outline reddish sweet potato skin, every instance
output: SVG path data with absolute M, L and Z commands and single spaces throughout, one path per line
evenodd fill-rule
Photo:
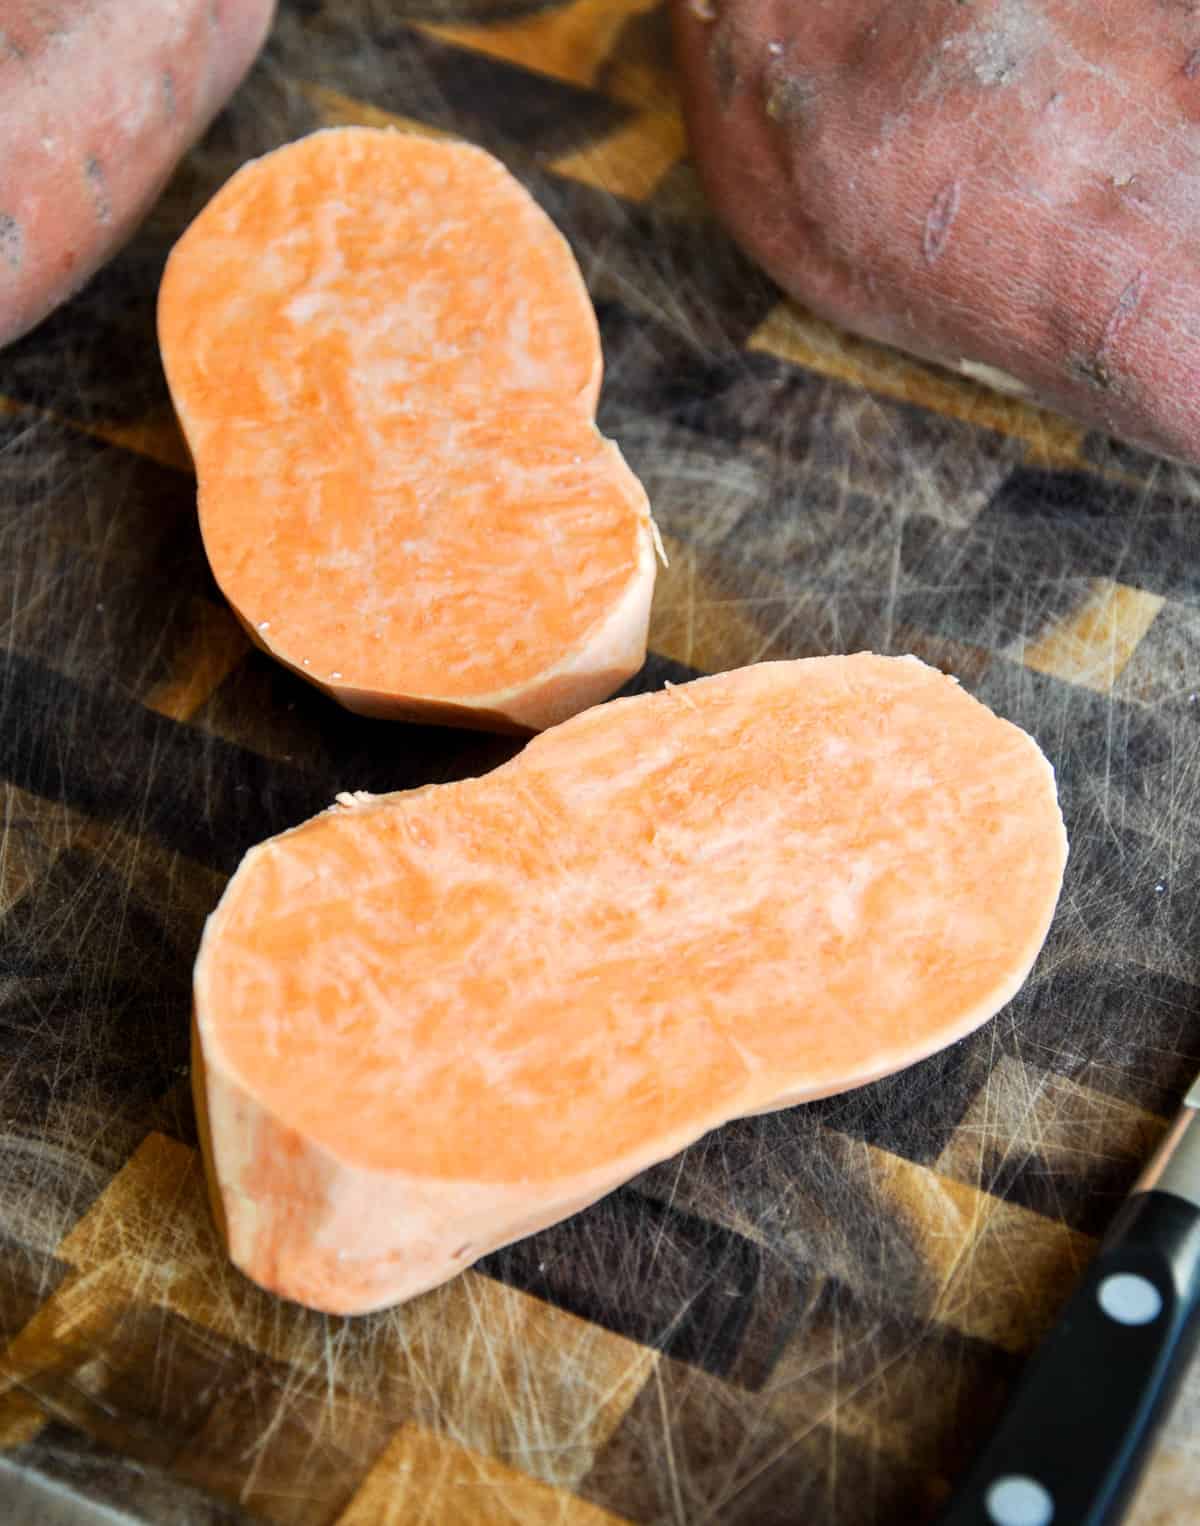
M 19 337 L 80 288 L 135 229 L 178 161 L 229 98 L 257 55 L 272 21 L 276 0 L 0 0 L 0 346 Z
M 1184 0 L 709 0 L 672 0 L 677 54 L 693 151 L 712 204 L 750 254 L 802 303 L 843 326 L 950 366 L 980 362 L 1008 373 L 1053 408 L 1160 453 L 1200 462 L 1200 10 Z

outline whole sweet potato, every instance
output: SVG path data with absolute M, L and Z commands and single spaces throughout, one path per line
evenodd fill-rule
M 792 295 L 843 326 L 953 367 L 1002 370 L 1060 411 L 1165 454 L 1200 462 L 1200 5 L 1177 0 L 673 0 L 677 50 L 693 147 L 710 199 L 743 245 Z
M 275 0 L 0 0 L 0 346 L 18 337 L 78 289 L 135 229 L 184 151 L 196 140 L 244 76 L 266 36 Z

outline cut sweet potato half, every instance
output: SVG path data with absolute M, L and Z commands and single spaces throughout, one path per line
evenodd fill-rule
M 380 797 L 348 796 L 324 814 L 250 851 L 208 923 L 195 972 L 195 1085 L 214 1200 L 234 1262 L 262 1285 L 321 1309 L 355 1313 L 404 1299 L 444 1280 L 485 1252 L 569 1214 L 727 1119 L 849 1089 L 905 1066 L 972 1031 L 1018 991 L 1042 943 L 1059 893 L 1067 846 L 1051 767 L 1032 739 L 918 660 L 861 655 L 765 664 L 595 708 L 536 739 L 515 759 L 484 778 Z
M 594 424 L 602 361 L 595 315 L 574 257 L 548 217 L 497 160 L 470 145 L 381 130 L 346 128 L 319 132 L 253 162 L 234 175 L 182 237 L 169 259 L 159 298 L 159 340 L 173 400 L 197 466 L 201 531 L 216 579 L 255 642 L 353 711 L 367 714 L 505 729 L 540 729 L 608 696 L 643 663 L 654 574 L 652 524 L 642 486 Z

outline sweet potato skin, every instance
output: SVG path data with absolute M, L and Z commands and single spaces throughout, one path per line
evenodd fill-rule
M 1059 411 L 1160 453 L 1200 462 L 1200 36 L 1192 6 L 1164 0 L 915 0 L 902 6 L 867 0 L 672 0 L 677 53 L 693 152 L 713 206 L 748 252 L 796 299 L 847 328 L 952 367 L 998 369 Z
M 229 98 L 257 55 L 274 16 L 275 0 L 142 0 L 0 0 L 0 346 L 15 340 L 76 292 L 134 231 L 178 161 Z

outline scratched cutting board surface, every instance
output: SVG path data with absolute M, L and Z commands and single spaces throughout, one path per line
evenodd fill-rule
M 676 107 L 664 11 L 652 1 L 293 0 L 244 90 L 186 162 L 134 243 L 73 303 L 0 357 L 0 1510 L 5 1521 L 81 1521 L 341 1523 L 887 1523 L 925 1520 L 988 1427 L 1200 1059 L 1200 475 L 1145 457 L 1027 406 L 836 332 L 783 300 L 713 226 L 698 192 Z M 608 368 L 600 420 L 645 480 L 671 559 L 659 582 L 644 687 L 755 660 L 845 650 L 916 651 L 1036 735 L 1057 766 L 1074 851 L 1056 924 L 1032 980 L 1002 1016 L 942 1056 L 854 1095 L 728 1126 L 566 1223 L 507 1250 L 410 1306 L 355 1320 L 324 1318 L 264 1295 L 223 1263 L 206 1212 L 187 1082 L 190 969 L 202 922 L 245 848 L 325 806 L 340 789 L 386 790 L 483 771 L 510 754 L 508 741 L 353 719 L 250 649 L 208 575 L 194 517 L 194 485 L 157 362 L 152 307 L 166 251 L 192 214 L 244 159 L 321 125 L 356 122 L 456 133 L 494 150 L 529 185 L 574 244 L 599 311 Z M 1133 1513 L 1138 1526 L 1200 1518 L 1200 1375 L 1192 1377 Z

